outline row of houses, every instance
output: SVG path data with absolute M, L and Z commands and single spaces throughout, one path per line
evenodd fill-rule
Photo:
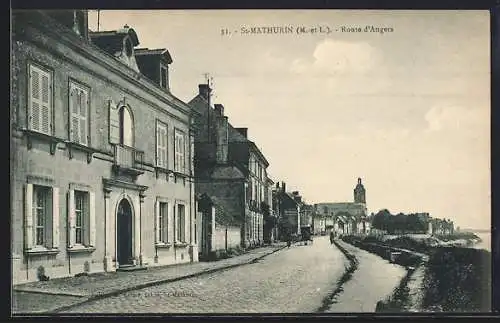
M 91 31 L 88 27 L 88 12 L 84 10 L 13 11 L 12 20 L 10 129 L 11 243 L 13 283 L 37 280 L 42 273 L 50 277 L 70 276 L 84 272 L 112 271 L 193 262 L 220 249 L 257 247 L 290 233 L 299 233 L 301 224 L 310 226 L 311 207 L 306 205 L 297 192 L 288 193 L 284 184 L 274 183 L 267 171 L 269 162 L 257 145 L 248 137 L 248 129 L 232 127 L 222 105 L 211 103 L 211 87 L 200 83 L 197 95 L 187 103 L 172 94 L 170 87 L 169 66 L 174 61 L 166 48 L 141 48 L 139 35 L 129 26 L 110 31 Z

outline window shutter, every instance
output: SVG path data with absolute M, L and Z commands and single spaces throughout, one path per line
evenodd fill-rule
M 95 193 L 93 192 L 89 192 L 89 236 L 89 245 L 95 247 L 96 245 L 96 220 L 95 199 Z
M 80 133 L 80 143 L 84 145 L 88 145 L 88 123 L 87 125 L 88 119 L 88 93 L 85 91 L 81 91 L 80 94 L 81 95 L 79 99 L 80 99 L 79 106 L 80 109 L 79 114 L 79 119 L 80 123 L 79 127 Z
M 120 142 L 120 129 L 119 110 L 117 106 L 113 100 L 109 100 L 108 102 L 109 118 L 109 140 L 111 144 L 119 144 Z
M 76 227 L 75 210 L 75 201 L 74 190 L 70 190 L 68 193 L 68 245 L 71 249 L 75 244 L 76 236 L 75 225 Z
M 185 172 L 185 168 L 186 152 L 187 151 L 186 146 L 186 142 L 184 134 L 180 136 L 181 140 L 181 149 L 182 153 L 180 156 L 180 170 L 183 174 Z
M 167 143 L 168 138 L 167 134 L 168 132 L 167 127 L 164 127 L 164 130 L 163 128 L 161 138 L 162 144 L 161 156 L 162 160 L 162 166 L 166 168 L 168 164 L 167 161 Z
M 51 89 L 50 75 L 47 73 L 41 73 L 41 87 L 42 97 L 41 103 L 42 107 L 41 122 L 41 131 L 46 134 L 50 134 L 51 130 L 51 117 L 50 113 Z
M 40 99 L 41 95 L 40 86 L 40 74 L 35 67 L 30 65 L 29 68 L 29 83 L 30 87 L 29 96 L 29 112 L 30 110 L 29 119 L 29 126 L 31 130 L 37 131 L 41 131 L 40 122 L 41 108 Z
M 70 102 L 70 116 L 71 120 L 70 129 L 71 127 L 70 134 L 70 140 L 74 142 L 79 142 L 79 136 L 80 132 L 79 127 L 79 116 L 78 118 L 79 107 L 78 94 L 77 89 L 73 86 L 75 85 L 71 84 L 70 93 L 69 104 Z
M 178 169 L 178 137 L 177 132 L 174 131 L 174 171 L 177 171 Z
M 160 231 L 159 232 L 160 228 L 159 222 L 160 218 L 160 207 L 159 209 L 160 203 L 161 202 L 157 201 L 155 203 L 155 243 L 159 243 Z
M 25 190 L 25 245 L 26 249 L 31 249 L 33 245 L 33 184 L 27 184 Z
M 53 186 L 52 191 L 52 213 L 53 211 L 52 218 L 52 247 L 55 248 L 59 248 L 59 188 Z
M 158 166 L 162 166 L 161 159 L 161 128 L 159 124 L 160 123 L 157 123 L 156 128 L 156 165 Z
M 164 242 L 165 242 L 169 243 L 171 239 L 170 240 L 169 224 L 170 222 L 169 217 L 171 212 L 169 211 L 170 203 L 166 203 L 165 206 L 165 210 L 163 219 L 163 223 L 164 233 L 163 231 L 164 238 Z

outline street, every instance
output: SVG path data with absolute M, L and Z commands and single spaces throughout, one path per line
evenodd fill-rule
M 302 246 L 296 245 L 268 256 L 255 263 L 214 273 L 170 283 L 161 284 L 85 303 L 61 313 L 287 313 L 316 312 L 337 287 L 337 282 L 344 273 L 349 262 L 339 249 L 330 244 L 328 237 L 316 237 L 313 245 Z M 381 300 L 388 296 L 399 283 L 405 272 L 404 268 L 389 263 L 381 258 L 347 244 L 340 242 L 347 251 L 355 256 L 358 262 L 357 269 L 349 280 L 342 285 L 342 290 L 329 305 L 325 312 L 374 312 L 377 301 Z
M 271 255 L 255 263 L 199 277 L 132 291 L 111 297 L 86 303 L 62 313 L 225 313 L 249 313 L 270 312 L 274 313 L 307 312 L 315 312 L 322 304 L 323 300 L 335 289 L 337 280 L 342 276 L 347 260 L 340 250 L 330 244 L 328 237 L 316 237 L 313 245 L 301 246 L 294 246 Z

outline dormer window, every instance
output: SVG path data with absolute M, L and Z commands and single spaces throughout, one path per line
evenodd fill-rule
M 165 89 L 168 89 L 168 67 L 162 64 L 160 64 L 160 86 Z

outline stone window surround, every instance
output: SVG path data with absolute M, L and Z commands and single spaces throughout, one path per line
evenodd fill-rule
M 41 186 L 50 187 L 52 190 L 57 187 L 54 186 L 55 182 L 52 177 L 40 175 L 28 175 L 27 178 L 26 184 L 30 184 L 36 186 Z M 59 254 L 59 248 L 54 247 L 50 248 L 46 247 L 34 246 L 29 249 L 25 249 L 25 255 L 44 255 Z M 54 221 L 54 209 L 52 212 L 52 221 Z M 25 231 L 25 227 L 23 225 L 23 234 L 26 235 Z M 52 192 L 52 201 L 54 201 L 54 192 Z M 52 239 L 55 239 L 60 240 L 56 235 L 56 239 L 53 235 Z M 26 206 L 26 199 L 23 204 Z M 58 221 L 59 217 L 55 220 Z M 57 191 L 58 194 L 58 188 Z
M 186 240 L 186 224 L 187 216 L 186 218 L 187 205 L 189 205 L 186 200 L 180 199 L 175 199 L 174 204 L 174 216 L 173 220 L 174 228 L 174 243 L 175 247 L 185 247 L 189 244 Z M 178 230 L 177 226 L 178 216 L 178 206 L 183 204 L 184 208 L 184 241 L 177 240 L 179 239 L 177 230 Z
M 155 247 L 158 248 L 169 248 L 173 245 L 172 244 L 169 240 L 170 238 L 169 233 L 168 235 L 169 230 L 168 226 L 170 225 L 170 221 L 168 221 L 168 212 L 167 215 L 167 227 L 163 229 L 165 230 L 166 228 L 167 232 L 167 242 L 160 242 L 155 240 Z M 163 197 L 156 197 L 155 205 L 157 203 L 166 203 L 167 205 L 167 211 L 171 206 L 170 199 Z M 159 214 L 156 214 L 156 212 L 160 212 L 160 211 L 158 208 L 155 213 L 155 229 L 159 218 Z M 175 220 L 175 205 L 171 207 L 174 207 L 174 215 L 173 220 Z M 175 236 L 175 232 L 174 230 L 174 234 Z
M 76 244 L 76 243 L 72 246 L 67 246 L 67 252 L 70 253 L 81 253 L 88 252 L 90 253 L 95 251 L 96 250 L 95 246 L 90 246 L 92 245 L 87 246 L 82 244 Z M 91 186 L 84 184 L 71 182 L 69 185 L 69 190 L 76 191 L 81 191 L 89 193 L 93 192 L 92 191 Z M 67 235 L 68 243 L 69 245 L 69 241 L 70 237 L 69 234 Z M 91 230 L 89 222 L 89 227 L 86 229 Z M 94 225 L 94 231 L 95 229 L 95 223 Z M 91 207 L 90 204 L 89 202 L 89 207 Z

